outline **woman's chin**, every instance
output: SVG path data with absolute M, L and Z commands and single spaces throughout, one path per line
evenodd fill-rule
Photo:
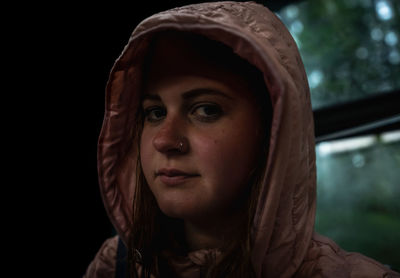
M 159 206 L 161 211 L 167 216 L 172 218 L 176 218 L 184 220 L 188 220 L 193 219 L 200 217 L 204 214 L 200 208 L 193 203 L 178 201 L 180 202 L 159 202 Z

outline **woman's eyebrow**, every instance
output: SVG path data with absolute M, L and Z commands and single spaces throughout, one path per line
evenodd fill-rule
M 193 99 L 202 95 L 208 95 L 221 96 L 231 100 L 233 100 L 234 99 L 230 96 L 220 91 L 215 89 L 205 88 L 197 88 L 188 91 L 182 94 L 182 99 L 187 100 Z M 143 96 L 142 103 L 146 100 L 162 101 L 159 95 L 155 94 L 146 94 Z
M 182 98 L 185 100 L 187 100 L 195 98 L 202 95 L 215 95 L 224 97 L 228 99 L 232 100 L 234 99 L 230 96 L 220 91 L 215 89 L 205 88 L 195 88 L 197 89 L 190 90 L 182 94 Z

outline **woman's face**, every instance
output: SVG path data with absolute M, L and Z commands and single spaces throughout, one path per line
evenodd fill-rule
M 229 215 L 233 208 L 240 206 L 245 196 L 251 171 L 255 167 L 257 156 L 260 151 L 261 124 L 255 98 L 242 77 L 233 75 L 225 70 L 211 65 L 185 42 L 175 41 L 173 47 L 169 40 L 160 40 L 152 58 L 145 88 L 145 95 L 142 105 L 145 117 L 140 145 L 141 161 L 143 172 L 161 210 L 168 216 L 185 220 L 216 219 Z M 175 169 L 186 174 L 174 173 Z M 182 142 L 182 147 L 178 146 Z

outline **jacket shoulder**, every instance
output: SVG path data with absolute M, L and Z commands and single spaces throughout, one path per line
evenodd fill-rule
M 116 260 L 118 244 L 118 236 L 114 236 L 114 237 L 106 239 L 97 253 L 94 258 L 89 265 L 83 278 L 106 278 L 114 277 L 115 273 L 116 265 Z
M 350 263 L 352 270 L 351 274 L 351 278 L 373 277 L 396 278 L 400 278 L 400 274 L 395 272 L 391 270 L 387 267 L 380 263 L 370 258 L 358 253 L 344 252 L 346 260 Z
M 311 244 L 301 265 L 295 277 L 301 277 L 336 278 L 340 277 L 347 278 L 400 278 L 399 274 L 391 270 L 380 263 L 359 253 L 347 252 L 340 248 L 335 242 L 328 238 L 314 233 Z

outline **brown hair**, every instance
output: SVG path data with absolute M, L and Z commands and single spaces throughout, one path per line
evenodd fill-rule
M 195 34 L 184 34 L 188 39 L 193 40 L 194 44 L 211 59 L 224 67 L 234 70 L 248 81 L 259 103 L 259 113 L 262 118 L 264 138 L 257 163 L 251 173 L 249 183 L 249 190 L 241 225 L 236 238 L 227 241 L 221 249 L 222 253 L 218 260 L 204 268 L 202 277 L 212 278 L 221 277 L 255 277 L 251 259 L 252 243 L 252 226 L 257 202 L 257 198 L 266 166 L 266 161 L 268 150 L 269 133 L 272 111 L 268 93 L 264 82 L 262 73 L 255 67 L 232 52 L 231 48 L 223 44 Z M 128 246 L 128 262 L 130 278 L 150 278 L 150 274 L 160 277 L 174 277 L 178 276 L 169 265 L 167 254 L 178 255 L 185 255 L 187 251 L 185 248 L 183 220 L 173 219 L 163 214 L 158 206 L 155 198 L 150 190 L 142 170 L 140 160 L 140 141 L 143 124 L 143 116 L 142 111 L 138 111 L 135 130 L 134 148 L 137 148 L 136 183 L 133 204 L 132 226 Z

